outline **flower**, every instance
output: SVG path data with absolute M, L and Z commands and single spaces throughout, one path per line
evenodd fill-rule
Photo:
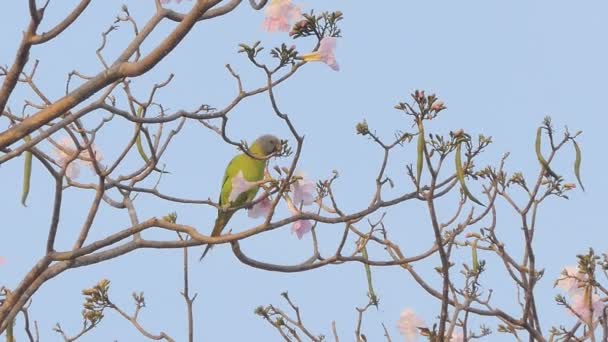
M 430 109 L 433 111 L 438 112 L 446 108 L 443 101 L 437 101 L 435 102 L 434 102 Z
M 300 8 L 292 4 L 290 0 L 272 0 L 271 4 L 265 9 L 266 16 L 262 24 L 263 29 L 269 32 L 278 31 L 288 32 L 291 27 L 291 22 L 298 20 L 301 16 L 301 12 Z
M 587 279 L 587 275 L 579 272 L 577 267 L 573 266 L 569 266 L 564 269 L 560 278 L 556 282 L 556 286 L 565 291 L 572 294 L 580 289 L 580 281 L 583 281 Z
M 336 45 L 336 37 L 324 37 L 320 42 L 319 49 L 315 52 L 303 55 L 302 58 L 303 60 L 308 62 L 315 61 L 320 61 L 326 64 L 334 70 L 339 72 L 339 66 L 335 58 L 334 52 Z
M 248 209 L 248 216 L 251 218 L 255 218 L 264 217 L 269 213 L 272 203 L 269 196 L 268 198 L 268 196 L 264 198 L 259 202 L 252 206 L 252 208 Z
M 306 233 L 311 232 L 312 226 L 312 222 L 309 220 L 298 220 L 292 223 L 292 233 L 295 233 L 300 240 Z M 287 204 L 289 209 L 293 215 L 297 215 L 301 213 L 288 199 Z
M 53 151 L 57 164 L 61 167 L 66 169 L 66 176 L 70 178 L 77 178 L 80 174 L 80 163 L 90 167 L 94 171 L 92 159 L 88 149 L 81 151 L 76 159 L 70 162 L 70 160 L 76 152 L 76 148 L 73 140 L 69 137 L 65 137 L 58 141 L 59 147 L 55 147 Z M 93 145 L 91 145 L 96 162 L 99 163 L 103 158 L 102 153 Z
M 232 179 L 232 188 L 231 192 L 229 196 L 229 202 L 234 202 L 240 195 L 248 190 L 252 187 L 256 185 L 255 182 L 250 182 L 245 179 L 242 171 L 238 171 L 240 172 Z
M 397 324 L 398 329 L 401 335 L 404 335 L 406 339 L 406 342 L 413 341 L 417 341 L 419 333 L 418 327 L 426 327 L 425 321 L 419 317 L 415 313 L 412 309 L 406 308 L 401 314 Z
M 602 313 L 604 306 L 603 302 L 600 299 L 600 297 L 594 294 L 591 297 L 591 305 L 589 305 L 589 298 L 585 295 L 584 291 L 580 291 L 572 296 L 571 299 L 572 300 L 570 305 L 572 310 L 578 317 L 583 319 L 586 323 L 590 323 L 589 320 L 591 312 L 593 312 L 592 316 L 593 320 L 597 319 Z
M 296 172 L 295 176 L 300 178 L 291 185 L 292 199 L 295 206 L 299 208 L 303 205 L 308 205 L 312 204 L 314 199 L 315 184 L 316 183 L 306 177 L 304 173 L 300 172 Z
M 464 342 L 464 336 L 462 331 L 460 330 L 454 330 L 451 336 L 450 342 Z
M 292 233 L 294 233 L 297 235 L 298 239 L 302 239 L 303 236 L 307 233 L 311 231 L 312 227 L 312 222 L 309 220 L 297 220 L 299 221 L 295 221 L 292 225 Z

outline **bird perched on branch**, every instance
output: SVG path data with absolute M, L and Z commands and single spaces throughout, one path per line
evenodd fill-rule
M 245 190 L 241 192 L 240 189 L 233 189 L 233 185 L 240 186 L 245 183 L 248 184 L 262 181 L 267 163 L 267 157 L 273 154 L 281 152 L 282 146 L 281 140 L 272 135 L 263 135 L 256 139 L 249 149 L 249 153 L 257 158 L 254 158 L 244 153 L 235 156 L 230 162 L 227 167 L 223 178 L 219 202 L 218 214 L 211 235 L 212 237 L 219 236 L 222 231 L 236 210 L 225 210 L 227 209 L 240 206 L 254 199 L 259 189 L 259 184 L 252 184 Z M 202 260 L 212 247 L 214 245 L 208 244 L 199 260 Z

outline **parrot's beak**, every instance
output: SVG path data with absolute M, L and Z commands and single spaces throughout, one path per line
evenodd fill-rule
M 280 153 L 282 149 L 282 144 L 279 140 L 279 142 L 275 143 L 274 150 L 275 153 Z

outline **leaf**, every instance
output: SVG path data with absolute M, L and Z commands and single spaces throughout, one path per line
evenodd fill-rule
M 366 274 L 368 286 L 368 290 L 370 299 L 375 306 L 377 306 L 378 302 L 378 297 L 377 297 L 373 288 L 371 270 L 370 264 L 364 263 Z M 367 250 L 365 245 L 361 250 L 362 256 L 367 262 L 368 260 L 368 255 Z
M 22 192 L 21 201 L 22 205 L 27 207 L 26 202 L 30 189 L 31 176 L 32 170 L 32 155 L 31 151 L 24 151 L 24 164 L 23 179 Z M 29 135 L 24 138 L 26 143 L 32 140 Z
M 461 149 L 462 141 L 457 143 L 455 161 L 455 165 L 458 179 L 463 190 L 463 191 L 468 198 L 475 203 L 485 207 L 485 205 L 478 200 L 471 194 L 466 185 L 465 180 L 464 170 L 462 166 Z
M 585 189 L 582 183 L 580 175 L 580 168 L 581 164 L 582 154 L 581 150 L 578 144 L 575 140 L 572 140 L 575 150 L 576 153 L 574 165 L 574 172 L 576 176 L 578 182 L 582 190 L 585 191 Z
M 425 142 L 424 137 L 424 128 L 421 119 L 418 124 L 419 130 L 417 145 L 417 170 L 416 168 L 417 173 L 416 184 L 418 190 L 420 187 L 421 178 L 423 167 L 423 162 Z
M 555 172 L 553 172 L 549 166 L 548 162 L 546 161 L 542 155 L 541 149 L 541 145 L 542 127 L 539 127 L 537 130 L 535 146 L 537 157 L 542 167 L 552 176 L 557 179 L 560 178 Z

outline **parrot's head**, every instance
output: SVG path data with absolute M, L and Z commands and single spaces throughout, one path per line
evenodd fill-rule
M 255 140 L 254 145 L 258 145 L 263 155 L 266 156 L 276 153 L 280 152 L 282 148 L 282 144 L 280 139 L 275 136 L 271 135 L 264 135 L 259 137 L 259 138 Z

